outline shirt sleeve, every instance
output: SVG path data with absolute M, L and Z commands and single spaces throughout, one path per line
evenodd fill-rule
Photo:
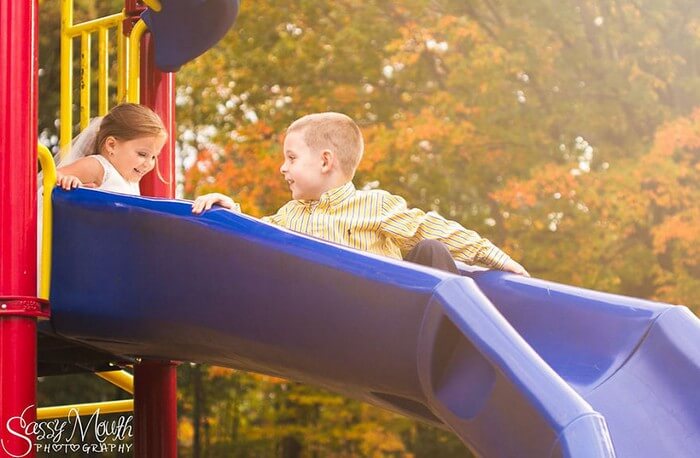
M 455 259 L 470 264 L 482 264 L 490 268 L 501 269 L 510 257 L 488 240 L 482 237 L 474 231 L 465 228 L 457 222 L 448 220 L 444 218 L 435 212 L 426 212 L 415 208 L 408 208 L 405 200 L 401 197 L 387 193 L 383 195 L 381 224 L 380 229 L 386 237 L 392 238 L 398 244 L 401 249 L 409 250 L 422 240 L 437 240 L 445 244 Z
M 279 226 L 286 227 L 287 219 L 287 212 L 289 203 L 281 207 L 274 215 L 266 216 L 260 218 L 261 221 L 274 224 Z

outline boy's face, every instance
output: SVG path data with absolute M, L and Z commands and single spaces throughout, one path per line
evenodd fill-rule
M 292 194 L 292 199 L 299 200 L 318 200 L 323 192 L 327 191 L 326 186 L 327 177 L 324 173 L 324 163 L 320 152 L 311 150 L 305 141 L 303 131 L 293 131 L 286 136 L 283 147 L 284 161 L 279 170 L 283 174 Z

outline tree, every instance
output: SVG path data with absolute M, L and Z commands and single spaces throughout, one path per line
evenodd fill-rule
M 282 134 L 292 120 L 311 111 L 343 111 L 358 120 L 366 139 L 366 153 L 355 180 L 358 187 L 380 187 L 405 196 L 411 205 L 436 210 L 490 237 L 541 278 L 643 297 L 696 303 L 697 271 L 683 251 L 692 252 L 694 212 L 687 199 L 682 211 L 665 204 L 654 225 L 648 223 L 657 197 L 646 189 L 648 178 L 663 164 L 668 179 L 654 182 L 655 189 L 677 189 L 680 170 L 693 164 L 647 159 L 657 129 L 673 117 L 688 115 L 700 102 L 698 4 L 690 1 L 542 1 L 444 0 L 374 1 L 362 2 L 295 2 L 280 6 L 264 0 L 242 10 L 236 29 L 209 53 L 182 70 L 179 99 L 187 167 L 185 189 L 188 196 L 215 190 L 233 195 L 253 216 L 272 213 L 289 198 L 278 169 Z
M 271 214 L 290 197 L 278 171 L 284 129 L 292 120 L 311 111 L 343 111 L 357 120 L 366 138 L 366 153 L 356 178 L 357 187 L 380 187 L 405 196 L 411 205 L 436 210 L 493 239 L 539 277 L 597 289 L 698 306 L 698 194 L 698 108 L 700 101 L 700 5 L 693 0 L 436 0 L 297 2 L 243 2 L 238 23 L 219 45 L 182 69 L 177 78 L 178 139 L 184 162 L 184 195 L 188 197 L 215 190 L 233 195 L 251 215 Z M 464 447 L 448 434 L 349 400 L 288 381 L 206 367 L 180 369 L 183 450 L 192 447 L 196 428 L 202 453 L 236 456 L 281 454 L 283 441 L 300 443 L 302 455 L 329 456 L 463 456 Z M 57 97 L 57 4 L 42 4 L 40 131 L 55 132 Z M 76 0 L 80 15 L 97 6 Z

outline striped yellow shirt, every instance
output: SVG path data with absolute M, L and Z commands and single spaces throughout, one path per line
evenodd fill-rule
M 408 208 L 405 199 L 380 190 L 362 191 L 356 189 L 351 181 L 342 186 L 328 191 L 317 201 L 294 200 L 287 203 L 274 215 L 262 218 L 263 221 L 270 222 L 288 229 L 354 248 L 394 258 L 401 259 L 401 250 L 410 250 L 420 241 L 426 239 L 437 239 L 446 245 L 455 259 L 471 264 L 482 264 L 488 267 L 500 269 L 509 258 L 504 252 L 475 232 L 467 229 L 456 222 L 447 220 L 435 212 L 426 213 L 419 209 Z

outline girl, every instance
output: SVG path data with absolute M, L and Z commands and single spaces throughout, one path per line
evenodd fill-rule
M 105 117 L 93 119 L 87 129 L 74 140 L 69 156 L 57 163 L 57 185 L 67 190 L 81 186 L 96 188 L 103 190 L 135 195 L 140 195 L 139 182 L 143 176 L 153 169 L 156 164 L 156 160 L 167 138 L 167 132 L 160 118 L 150 109 L 139 104 L 124 103 L 114 107 Z
M 104 118 L 94 118 L 86 129 L 74 139 L 69 154 L 57 162 L 57 185 L 67 190 L 81 186 L 134 195 L 140 195 L 139 182 L 143 176 L 154 168 L 158 156 L 167 138 L 167 132 L 160 117 L 149 108 L 137 104 L 126 103 L 115 106 Z M 37 258 L 38 272 L 41 272 L 43 188 L 40 174 L 39 181 L 38 217 Z

